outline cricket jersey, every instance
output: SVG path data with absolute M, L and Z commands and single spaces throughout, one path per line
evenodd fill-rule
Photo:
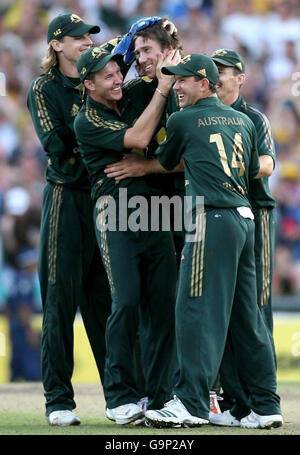
M 224 105 L 217 97 L 208 97 L 172 115 L 168 120 L 166 141 L 162 143 L 157 151 L 157 157 L 164 168 L 171 170 L 180 162 L 182 156 L 184 160 L 186 187 L 186 196 L 193 196 L 193 208 L 195 208 L 196 196 L 204 196 L 204 205 L 213 207 L 226 208 L 243 206 L 250 207 L 248 197 L 249 181 L 256 176 L 259 170 L 259 162 L 256 144 L 256 135 L 255 128 L 251 120 L 244 114 Z
M 258 110 L 247 103 L 245 101 L 240 95 L 238 98 L 231 106 L 235 110 L 245 113 L 253 122 L 257 133 L 257 148 L 259 156 L 264 155 L 269 155 L 275 162 L 275 149 L 269 122 L 266 116 Z M 263 178 L 252 180 L 250 182 L 249 197 L 252 207 L 257 208 L 273 208 L 277 205 L 270 191 L 268 181 L 268 177 L 263 177 Z
M 46 173 L 46 177 L 47 181 L 56 184 L 62 184 L 82 190 L 90 190 L 90 185 L 87 173 L 82 161 L 79 151 L 73 128 L 74 119 L 81 107 L 81 96 L 79 88 L 80 81 L 79 78 L 70 78 L 63 75 L 56 66 L 48 72 L 41 75 L 32 82 L 29 90 L 27 102 L 28 108 L 31 114 L 35 129 L 47 156 L 48 162 Z
M 83 106 L 75 120 L 74 127 L 80 150 L 83 160 L 88 172 L 92 187 L 92 196 L 93 200 L 97 200 L 99 196 L 110 195 L 118 200 L 120 188 L 126 188 L 128 196 L 155 193 L 145 181 L 143 177 L 135 177 L 122 180 L 117 184 L 113 178 L 108 178 L 104 172 L 106 165 L 122 160 L 124 152 L 130 153 L 130 150 L 124 148 L 124 137 L 127 130 L 132 126 L 123 122 L 116 111 L 98 102 L 87 96 L 85 105 Z M 120 102 L 121 113 L 123 110 Z
M 157 79 L 151 79 L 147 77 L 139 77 L 126 82 L 123 89 L 125 103 L 123 118 L 132 124 L 142 114 L 146 107 L 150 102 L 157 87 L 158 83 Z M 166 137 L 166 126 L 168 119 L 173 112 L 180 111 L 177 94 L 172 90 L 170 90 L 165 108 L 158 125 L 148 146 L 144 152 L 140 151 L 146 158 L 151 159 L 156 158 L 155 153 L 160 143 L 164 141 Z M 184 174 L 182 172 L 166 175 L 152 174 L 145 176 L 150 185 L 159 189 L 161 195 L 167 195 L 170 197 L 175 193 L 179 193 L 184 192 Z

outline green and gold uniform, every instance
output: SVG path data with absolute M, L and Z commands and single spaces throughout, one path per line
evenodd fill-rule
M 134 122 L 143 112 L 151 100 L 158 83 L 157 79 L 150 79 L 147 77 L 140 77 L 127 82 L 124 86 L 124 97 L 126 100 L 126 108 L 124 118 L 129 122 Z M 164 195 L 169 197 L 178 196 L 183 197 L 185 192 L 184 183 L 184 174 L 181 172 L 172 174 L 150 174 L 145 176 L 145 180 L 153 187 L 157 189 L 158 194 L 162 196 Z M 144 156 L 148 159 L 156 159 L 155 152 L 160 144 L 165 140 L 166 132 L 166 127 L 167 121 L 171 114 L 179 110 L 178 97 L 174 91 L 170 90 L 166 106 L 155 133 L 147 148 L 144 152 Z M 181 253 L 184 243 L 184 230 L 180 231 L 173 231 L 174 240 L 178 262 L 178 266 L 180 262 Z M 174 224 L 172 217 L 171 226 Z
M 155 232 L 141 230 L 121 229 L 119 223 L 124 211 L 118 213 L 122 202 L 119 198 L 119 190 L 127 190 L 127 197 L 144 196 L 150 203 L 150 197 L 159 193 L 149 185 L 144 178 L 132 178 L 124 179 L 117 185 L 114 180 L 107 177 L 104 171 L 106 165 L 120 160 L 124 152 L 124 136 L 130 124 L 123 122 L 123 113 L 126 118 L 126 100 L 122 99 L 119 105 L 121 117 L 113 110 L 88 96 L 85 104 L 77 116 L 74 126 L 81 153 L 92 185 L 92 195 L 95 206 L 94 218 L 97 229 L 98 242 L 110 282 L 112 299 L 112 312 L 107 322 L 106 333 L 107 353 L 105 371 L 104 392 L 108 409 L 129 403 L 135 403 L 140 399 L 134 374 L 134 351 L 140 311 L 142 336 L 141 340 L 144 359 L 146 388 L 150 408 L 163 405 L 169 392 L 175 354 L 175 338 L 174 321 L 175 291 L 177 274 L 174 242 L 170 232 L 159 230 Z M 102 229 L 107 219 L 106 209 L 111 201 L 115 202 L 114 218 L 116 229 Z M 126 223 L 135 210 L 128 206 L 129 199 L 125 200 L 127 213 Z
M 256 175 L 259 169 L 258 155 L 256 149 L 256 133 L 253 123 L 246 115 L 224 105 L 215 97 L 208 97 L 170 116 L 167 126 L 167 138 L 157 151 L 157 156 L 162 166 L 169 170 L 173 169 L 183 156 L 185 169 L 186 195 L 193 197 L 193 219 L 196 229 L 193 241 L 186 242 L 182 255 L 175 315 L 177 349 L 180 375 L 173 392 L 181 400 L 192 415 L 209 419 L 209 394 L 219 370 L 229 330 L 235 347 L 239 375 L 250 391 L 249 402 L 254 411 L 262 415 L 280 413 L 279 398 L 276 392 L 276 370 L 271 342 L 265 329 L 264 321 L 255 299 L 256 289 L 254 247 L 254 225 L 250 202 L 247 197 L 250 179 Z M 204 211 L 197 210 L 197 196 L 204 196 Z
M 257 291 L 257 302 L 261 310 L 268 331 L 273 344 L 273 319 L 271 301 L 273 266 L 273 260 L 275 244 L 275 210 L 276 203 L 270 191 L 267 177 L 262 178 L 250 181 L 249 194 L 249 198 L 255 218 L 254 217 L 255 227 L 255 256 Z M 236 374 L 234 351 L 234 346 L 229 335 L 221 367 L 221 383 L 223 391 L 223 399 L 220 403 L 222 410 L 230 409 L 231 414 L 240 419 L 249 414 L 250 410 L 247 401 L 247 392 L 244 391 Z M 241 95 L 235 102 L 230 106 L 236 110 L 244 113 L 253 121 L 257 135 L 257 149 L 259 155 L 268 155 L 275 161 L 275 149 L 270 127 L 269 122 L 265 115 L 245 102 Z
M 67 78 L 55 67 L 47 73 L 41 75 L 32 82 L 28 95 L 28 106 L 36 132 L 44 148 L 48 161 L 46 175 L 47 183 L 44 190 L 41 225 L 39 273 L 43 305 L 43 320 L 41 350 L 42 375 L 46 400 L 46 416 L 56 410 L 75 408 L 74 396 L 71 380 L 73 369 L 73 325 L 76 312 L 80 309 L 102 382 L 104 378 L 105 348 L 105 324 L 111 308 L 109 284 L 97 245 L 93 220 L 93 204 L 90 196 L 91 186 L 81 158 L 73 129 L 74 119 L 81 106 L 81 97 L 78 89 L 79 79 Z

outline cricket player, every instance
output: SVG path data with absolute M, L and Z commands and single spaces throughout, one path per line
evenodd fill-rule
M 141 19 L 132 26 L 129 32 L 113 50 L 111 46 L 112 53 L 123 55 L 125 63 L 130 64 L 135 60 L 140 72 L 143 76 L 135 78 L 125 83 L 124 88 L 124 95 L 127 101 L 126 114 L 126 121 L 131 122 L 140 116 L 151 99 L 158 85 L 156 70 L 160 53 L 164 54 L 172 49 L 181 51 L 182 45 L 175 26 L 165 18 L 153 16 Z M 161 142 L 165 139 L 166 129 L 166 122 L 171 114 L 179 110 L 178 98 L 174 90 L 169 90 L 164 111 L 149 144 L 145 150 L 135 149 L 133 154 L 127 154 L 121 162 L 109 164 L 105 171 L 108 177 L 114 178 L 118 181 L 128 177 L 137 177 L 144 176 L 147 182 L 156 188 L 161 196 L 178 196 L 183 197 L 185 191 L 184 182 L 183 168 L 178 168 L 179 172 L 170 172 L 166 175 L 161 175 L 155 166 L 155 152 Z M 173 230 L 173 236 L 175 244 L 177 260 L 179 266 L 181 253 L 184 243 L 184 229 L 180 230 Z M 171 214 L 171 227 L 174 222 Z
M 39 275 L 43 307 L 43 319 L 41 349 L 42 377 L 46 400 L 46 416 L 50 425 L 79 425 L 81 419 L 71 411 L 76 407 L 71 379 L 73 372 L 73 325 L 76 312 L 80 309 L 102 383 L 104 379 L 105 347 L 105 331 L 106 321 L 111 309 L 111 301 L 109 285 L 97 244 L 93 221 L 93 206 L 90 196 L 91 188 L 87 172 L 82 162 L 73 128 L 74 118 L 80 109 L 82 95 L 79 89 L 80 81 L 77 70 L 76 63 L 82 52 L 91 47 L 92 43 L 91 35 L 100 32 L 99 26 L 86 24 L 78 15 L 69 13 L 57 16 L 49 24 L 47 36 L 48 50 L 42 65 L 44 72 L 32 82 L 28 95 L 28 106 L 36 132 L 45 151 L 48 161 L 46 175 L 47 183 L 44 190 L 40 237 Z
M 135 23 L 121 41 L 114 40 L 106 45 L 105 49 L 110 49 L 114 54 L 123 56 L 123 64 L 128 65 L 136 63 L 140 72 L 143 76 L 132 79 L 125 83 L 123 88 L 124 98 L 126 105 L 122 119 L 131 125 L 144 111 L 156 90 L 158 83 L 156 75 L 156 70 L 160 54 L 164 55 L 171 50 L 181 49 L 182 45 L 175 26 L 165 18 L 153 16 L 141 19 Z M 163 114 L 146 149 L 134 148 L 132 154 L 125 154 L 120 162 L 108 164 L 105 170 L 106 175 L 111 178 L 116 178 L 116 183 L 128 177 L 144 177 L 148 184 L 155 188 L 159 196 L 164 196 L 170 199 L 174 196 L 181 199 L 183 205 L 184 183 L 183 167 L 176 169 L 181 172 L 170 173 L 163 175 L 157 172 L 156 168 L 151 165 L 155 163 L 155 151 L 160 143 L 165 139 L 165 131 L 167 119 L 171 114 L 179 109 L 178 99 L 174 91 L 170 90 L 167 97 Z M 171 207 L 169 214 L 171 228 L 175 246 L 177 264 L 179 268 L 181 253 L 184 243 L 184 229 L 183 210 L 181 220 L 181 228 L 174 229 L 175 221 L 175 214 Z M 142 368 L 139 368 L 141 374 L 138 374 L 140 394 L 142 399 L 146 399 L 145 384 L 143 380 Z M 143 361 L 143 352 L 138 366 L 142 367 Z M 138 354 L 140 344 L 137 340 L 136 348 Z M 144 336 L 139 328 L 138 338 Z
M 275 201 L 270 191 L 267 177 L 251 180 L 249 190 L 249 198 L 254 215 L 255 231 L 255 258 L 257 289 L 257 302 L 264 318 L 265 324 L 273 344 L 273 320 L 271 302 L 274 248 L 275 240 Z M 211 56 L 218 68 L 220 76 L 217 86 L 217 95 L 224 104 L 229 105 L 238 111 L 246 114 L 253 121 L 257 134 L 257 147 L 261 169 L 265 168 L 270 176 L 272 174 L 275 164 L 275 149 L 269 122 L 265 115 L 247 103 L 240 94 L 241 87 L 245 80 L 245 63 L 240 54 L 233 50 L 227 49 L 218 49 Z M 220 425 L 239 426 L 241 418 L 249 414 L 249 406 L 247 402 L 247 392 L 243 391 L 234 367 L 234 346 L 229 335 L 221 368 L 221 383 L 225 400 L 220 403 L 224 413 L 217 415 L 211 415 L 211 423 Z
M 150 409 L 163 404 L 169 391 L 174 366 L 175 352 L 174 308 L 177 273 L 175 250 L 171 232 L 162 230 L 160 226 L 156 232 L 151 231 L 151 213 L 147 213 L 150 206 L 146 203 L 146 211 L 141 216 L 150 220 L 146 229 L 132 229 L 129 224 L 129 220 L 134 211 L 129 198 L 143 196 L 144 201 L 150 201 L 151 196 L 159 193 L 142 178 L 125 179 L 119 184 L 107 177 L 104 171 L 106 165 L 120 160 L 124 153 L 135 147 L 145 148 L 151 139 L 163 112 L 172 82 L 167 76 L 162 77 L 159 64 L 157 68 L 158 85 L 149 104 L 133 126 L 122 120 L 126 113 L 127 99 L 123 98 L 122 77 L 119 64 L 120 58 L 100 48 L 93 48 L 80 55 L 77 66 L 81 80 L 87 90 L 86 101 L 75 121 L 75 130 L 81 153 L 92 184 L 92 196 L 95 206 L 94 216 L 98 243 L 105 265 L 111 288 L 112 304 L 112 312 L 107 321 L 106 332 L 107 354 L 105 368 L 104 393 L 107 405 L 106 416 L 118 424 L 127 424 L 143 417 L 143 410 L 136 404 L 140 400 L 134 375 L 134 360 L 133 355 L 139 322 L 144 330 L 142 338 L 146 388 Z M 121 218 L 127 210 L 126 227 L 121 229 Z M 173 51 L 166 61 L 178 61 Z M 120 190 L 126 190 L 125 209 Z M 106 228 L 109 220 L 113 220 L 114 226 Z M 108 211 L 111 206 L 117 210 Z
M 219 79 L 218 69 L 210 57 L 202 54 L 187 55 L 178 65 L 161 68 L 165 74 L 175 75 L 176 82 L 173 88 L 177 92 L 182 110 L 172 115 L 168 120 L 166 141 L 161 144 L 156 154 L 161 165 L 168 170 L 173 169 L 183 157 L 187 185 L 185 193 L 193 198 L 193 220 L 196 226 L 193 241 L 186 242 L 182 254 L 175 316 L 177 349 L 180 375 L 169 400 L 162 409 L 145 411 L 146 420 L 154 426 L 200 426 L 209 422 L 209 393 L 217 376 L 229 331 L 236 347 L 238 373 L 250 392 L 251 413 L 241 420 L 241 427 L 276 427 L 282 424 L 280 399 L 276 392 L 276 368 L 271 341 L 265 328 L 264 321 L 256 301 L 256 287 L 254 245 L 254 218 L 248 196 L 249 180 L 267 175 L 261 172 L 256 147 L 256 132 L 252 121 L 244 114 L 224 105 L 216 96 L 216 85 Z M 197 199 L 200 195 L 204 197 L 204 207 L 197 206 Z

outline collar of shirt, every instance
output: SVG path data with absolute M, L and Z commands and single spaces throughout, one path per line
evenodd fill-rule
M 119 118 L 119 116 L 117 112 L 113 109 L 98 101 L 94 100 L 91 96 L 87 95 L 86 101 L 86 105 L 89 107 L 94 108 L 98 110 L 105 111 L 115 116 Z M 121 101 L 117 103 L 121 113 L 122 111 L 122 100 L 119 100 Z
M 79 90 L 81 87 L 81 83 L 79 77 L 77 78 L 68 77 L 59 71 L 58 67 L 57 66 L 51 69 L 52 72 L 62 83 L 64 87 L 67 87 Z
M 222 105 L 222 104 L 218 97 L 214 96 L 211 97 L 203 98 L 197 101 L 193 106 L 198 106 L 205 107 L 214 106 L 214 105 L 218 106 Z
M 235 102 L 231 104 L 231 107 L 236 110 L 240 110 L 240 108 L 245 106 L 245 102 L 242 96 L 240 95 L 239 95 Z

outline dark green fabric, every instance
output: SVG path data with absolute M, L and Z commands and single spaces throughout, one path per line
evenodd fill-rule
M 95 205 L 94 218 L 98 243 L 111 288 L 112 304 L 111 314 L 107 322 L 106 333 L 107 356 L 105 369 L 104 392 L 108 408 L 113 408 L 131 402 L 135 403 L 141 398 L 136 380 L 135 357 L 137 334 L 140 329 L 141 356 L 144 367 L 145 389 L 149 398 L 149 406 L 162 407 L 169 392 L 174 365 L 175 347 L 174 316 L 175 296 L 177 273 L 174 243 L 170 232 L 135 231 L 119 229 L 119 188 L 127 189 L 127 197 L 143 195 L 149 199 L 151 195 L 158 194 L 141 178 L 124 179 L 118 186 L 113 179 L 107 179 L 103 172 L 106 164 L 120 160 L 124 152 L 123 145 L 124 135 L 130 124 L 125 123 L 116 112 L 88 97 L 86 104 L 80 112 L 75 122 L 75 129 L 81 153 L 92 183 L 92 193 Z M 105 208 L 112 199 L 116 205 L 116 230 L 99 230 L 106 219 Z M 133 211 L 128 208 L 127 221 Z M 121 112 L 124 111 L 120 102 Z
M 87 333 L 96 361 L 101 380 L 104 381 L 105 345 L 105 326 L 107 317 L 110 313 L 111 301 L 107 278 L 98 249 L 93 224 L 91 220 L 93 216 L 93 206 L 89 193 L 68 188 L 63 185 L 55 185 L 48 183 L 45 188 L 42 214 L 39 271 L 43 305 L 43 320 L 41 350 L 42 362 L 42 374 L 46 400 L 46 415 L 55 410 L 70 409 L 75 408 L 74 394 L 71 382 L 73 370 L 73 325 L 76 312 L 80 309 Z
M 207 419 L 209 415 L 209 393 L 216 379 L 225 346 L 228 329 L 231 335 L 235 349 L 238 371 L 241 378 L 248 386 L 250 393 L 249 402 L 252 410 L 260 414 L 280 414 L 279 399 L 276 393 L 276 372 L 271 343 L 260 311 L 253 296 L 256 292 L 254 249 L 254 224 L 252 220 L 241 217 L 236 209 L 210 209 L 200 216 L 205 229 L 202 233 L 199 242 L 186 243 L 181 264 L 178 295 L 176 305 L 176 333 L 178 357 L 180 372 L 179 380 L 174 389 L 174 393 L 181 399 L 191 414 Z M 193 262 L 196 252 L 203 249 L 203 261 L 196 277 Z M 193 296 L 192 291 L 193 275 L 195 283 L 202 279 L 202 294 Z
M 237 112 L 230 107 L 224 105 L 215 97 L 202 99 L 195 104 L 173 114 L 170 118 L 167 125 L 167 139 L 160 146 L 156 153 L 160 162 L 165 169 L 172 170 L 180 161 L 182 156 L 184 160 L 186 187 L 186 194 L 193 197 L 193 209 L 195 208 L 196 196 L 205 195 L 205 205 L 216 207 L 225 207 L 250 206 L 247 196 L 250 179 L 256 175 L 259 169 L 258 155 L 256 148 L 256 134 L 253 124 L 246 115 Z M 235 156 L 233 141 L 237 134 L 241 134 L 243 151 L 242 158 L 246 172 L 241 170 L 241 160 L 237 158 L 235 166 L 231 165 Z M 219 138 L 226 154 L 223 158 L 216 142 Z M 226 175 L 225 166 L 228 170 Z
M 85 104 L 82 108 L 75 120 L 74 126 L 82 158 L 88 172 L 92 188 L 92 197 L 95 201 L 101 196 L 109 194 L 115 198 L 119 198 L 119 188 L 126 188 L 129 197 L 135 194 L 156 194 L 147 184 L 143 178 L 130 178 L 122 180 L 119 184 L 116 184 L 114 179 L 108 178 L 104 172 L 106 165 L 121 160 L 125 152 L 131 151 L 124 149 L 124 136 L 127 130 L 131 125 L 124 122 L 115 111 L 102 104 L 95 101 L 88 96 Z
M 273 316 L 271 300 L 272 300 L 272 284 L 276 226 L 274 209 L 275 205 L 275 201 L 269 189 L 268 178 L 264 178 L 250 181 L 250 188 L 249 195 L 255 219 L 255 246 L 254 244 L 257 289 L 257 303 L 265 323 L 265 328 L 269 336 L 272 347 L 275 364 L 276 364 L 276 354 L 273 337 Z M 220 402 L 221 410 L 231 409 L 231 414 L 240 419 L 250 413 L 250 405 L 248 400 L 249 392 L 246 384 L 243 384 L 237 373 L 237 365 L 234 353 L 234 345 L 229 335 L 221 366 L 220 372 L 224 401 Z M 258 151 L 259 155 L 270 155 L 275 161 L 275 150 L 268 120 L 262 113 L 248 105 L 240 95 L 232 107 L 248 115 L 252 120 L 256 128 L 258 140 Z
M 259 156 L 264 155 L 270 156 L 274 161 L 275 166 L 275 148 L 270 125 L 266 116 L 257 109 L 248 104 L 240 95 L 237 100 L 230 106 L 240 112 L 245 113 L 252 121 L 255 127 L 257 135 L 257 148 Z M 271 193 L 267 177 L 263 177 L 263 178 L 250 181 L 249 197 L 252 207 L 261 208 L 268 207 L 273 209 L 276 205 L 275 200 Z
M 27 103 L 34 125 L 37 134 L 45 151 L 48 160 L 48 164 L 46 174 L 47 181 L 54 183 L 61 183 L 77 189 L 90 190 L 90 185 L 87 173 L 80 156 L 78 146 L 73 129 L 73 123 L 76 115 L 79 111 L 81 106 L 81 94 L 78 88 L 79 79 L 71 79 L 64 76 L 57 68 L 53 68 L 49 73 L 42 74 L 32 82 L 29 90 Z
M 109 230 L 102 232 L 98 229 L 97 234 L 98 243 L 110 282 L 112 299 L 112 312 L 107 321 L 106 334 L 107 356 L 105 370 L 104 393 L 108 408 L 113 408 L 131 402 L 135 403 L 141 398 L 136 376 L 135 355 L 138 327 L 141 331 L 140 342 L 142 363 L 144 367 L 145 383 L 145 390 L 149 399 L 149 409 L 162 408 L 169 394 L 174 371 L 175 353 L 175 331 L 174 327 L 175 299 L 177 272 L 173 239 L 170 232 L 132 231 Z M 95 210 L 95 222 L 98 227 L 102 224 L 100 218 L 104 206 L 101 202 Z M 151 216 L 149 212 L 149 227 L 151 222 Z M 129 217 L 133 210 L 128 210 Z M 138 377 L 139 383 L 142 377 Z
M 142 78 L 136 78 L 124 84 L 124 94 L 123 117 L 127 123 L 133 124 L 136 120 L 143 112 L 151 100 L 158 84 L 157 79 Z M 167 119 L 174 113 L 179 110 L 179 105 L 177 95 L 172 89 L 169 94 L 165 109 L 151 141 L 145 151 L 138 151 L 150 159 L 156 158 L 155 153 L 160 143 L 165 140 Z M 156 188 L 160 195 L 166 195 L 170 197 L 174 195 L 181 195 L 185 193 L 184 182 L 184 172 L 166 175 L 154 174 L 145 176 L 146 182 L 151 186 Z

